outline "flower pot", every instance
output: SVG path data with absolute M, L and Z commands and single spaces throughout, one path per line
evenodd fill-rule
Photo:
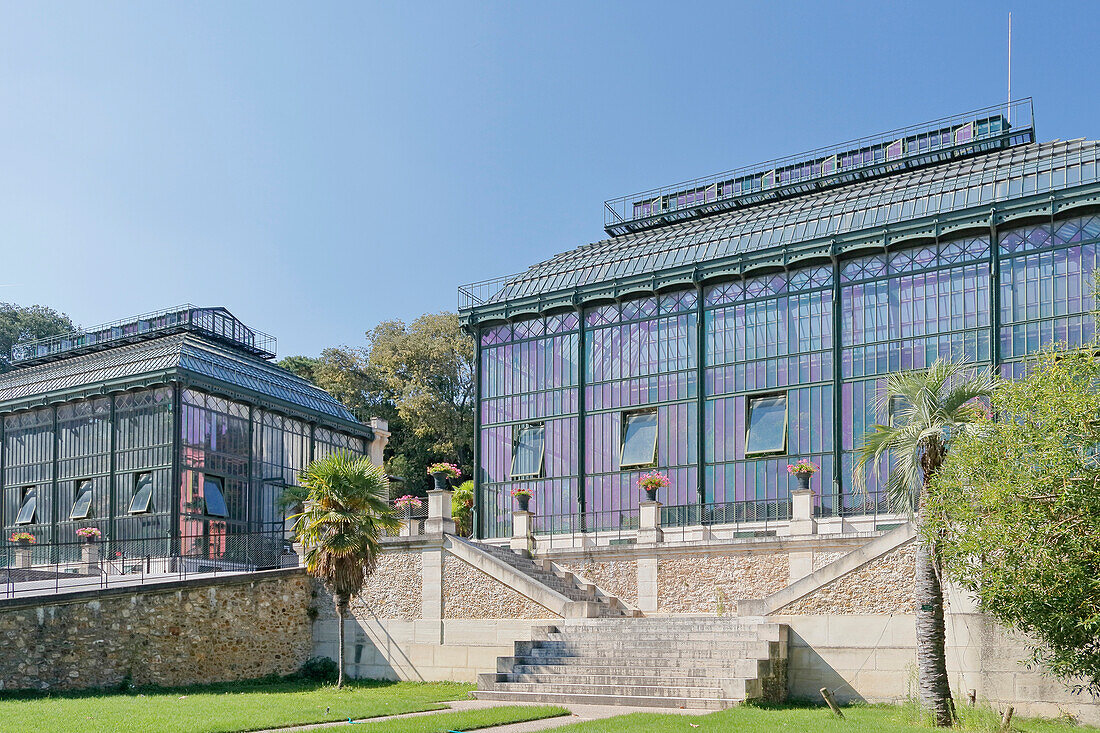
M 446 472 L 436 472 L 432 474 L 434 481 L 435 490 L 448 490 L 449 486 L 448 484 L 449 476 Z
M 810 479 L 814 473 L 810 472 L 800 472 L 795 474 L 794 474 L 797 480 L 799 490 L 810 490 Z
M 647 501 L 657 501 L 657 487 L 652 488 L 646 487 L 645 489 L 646 497 Z
M 29 540 L 25 539 L 20 539 L 15 542 L 18 547 L 30 547 L 33 543 Z
M 519 510 L 522 511 L 529 511 L 529 505 L 531 496 L 526 494 L 520 494 L 515 496 Z
M 97 538 L 93 537 L 83 537 L 82 539 L 84 544 L 95 544 L 97 540 Z

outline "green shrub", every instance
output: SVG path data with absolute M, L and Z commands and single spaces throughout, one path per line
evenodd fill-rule
M 322 682 L 335 682 L 339 675 L 339 670 L 336 662 L 328 657 L 316 656 L 307 660 L 291 678 L 300 680 Z

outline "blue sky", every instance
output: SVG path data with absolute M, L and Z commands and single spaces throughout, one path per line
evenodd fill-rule
M 1013 95 L 1034 97 L 1039 138 L 1100 137 L 1100 4 L 944 2 L 487 3 L 245 2 L 22 3 L 0 0 L 0 300 L 56 306 L 85 326 L 184 302 L 225 305 L 246 322 L 280 337 L 280 354 L 316 354 L 327 345 L 354 344 L 378 321 L 455 308 L 457 285 L 515 271 L 564 250 L 602 238 L 602 201 L 624 194 L 1000 102 L 1006 97 L 1006 12 L 1013 9 Z

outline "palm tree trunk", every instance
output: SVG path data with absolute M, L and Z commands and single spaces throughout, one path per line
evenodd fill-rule
M 349 602 L 347 597 L 341 596 L 337 598 L 338 634 L 338 675 L 337 688 L 342 688 L 344 681 L 345 672 L 344 668 L 345 662 L 345 617 Z
M 919 696 L 922 709 L 932 712 L 935 725 L 943 727 L 953 725 L 953 705 L 946 666 L 944 601 L 935 549 L 920 538 L 916 552 L 915 609 L 916 621 L 916 636 Z

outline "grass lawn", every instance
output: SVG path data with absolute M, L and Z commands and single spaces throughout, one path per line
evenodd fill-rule
M 549 706 L 510 706 L 458 712 L 447 712 L 393 720 L 364 723 L 355 729 L 355 733 L 445 733 L 449 731 L 470 731 L 486 727 L 524 721 L 555 717 L 570 714 L 565 708 Z
M 771 708 L 748 706 L 698 716 L 666 715 L 639 713 L 603 720 L 585 722 L 554 729 L 556 733 L 718 733 L 772 733 L 776 731 L 795 733 L 925 733 L 938 729 L 918 723 L 914 707 L 859 705 L 844 708 L 845 720 L 835 719 L 827 708 L 785 706 Z M 1058 721 L 1013 718 L 1012 730 L 1021 733 L 1067 733 L 1098 730 L 1090 727 L 1077 727 Z M 991 710 L 964 710 L 960 713 L 963 718 L 962 730 L 978 733 L 991 733 L 998 730 L 1000 720 Z
M 78 731 L 85 733 L 154 733 L 159 731 L 189 733 L 219 733 L 380 716 L 443 708 L 440 702 L 466 698 L 473 685 L 453 683 L 428 683 L 353 681 L 342 690 L 316 683 L 286 682 L 265 684 L 242 683 L 162 690 L 137 690 L 127 693 L 97 692 L 44 695 L 7 695 L 0 697 L 0 729 L 36 731 L 43 733 Z M 428 728 L 393 728 L 394 731 L 432 730 Z

